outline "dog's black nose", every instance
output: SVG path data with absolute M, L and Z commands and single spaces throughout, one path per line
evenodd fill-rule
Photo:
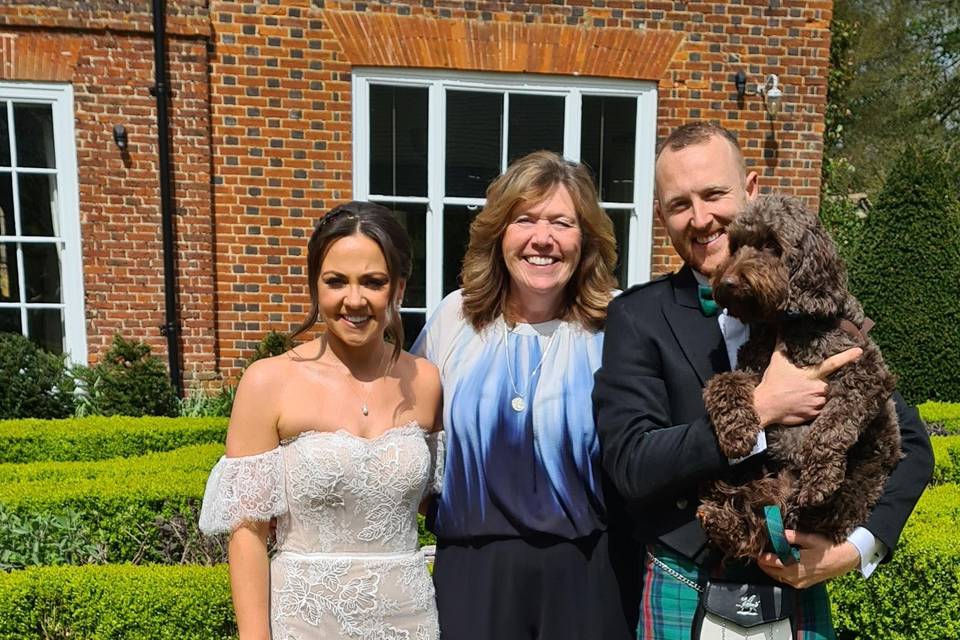
M 732 290 L 736 289 L 739 285 L 739 279 L 731 275 L 726 275 L 718 282 L 715 291 L 715 295 L 721 295 L 724 293 L 728 293 Z

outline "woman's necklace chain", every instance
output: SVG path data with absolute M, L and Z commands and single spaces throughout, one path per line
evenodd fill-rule
M 529 385 L 535 375 L 543 363 L 546 355 L 553 343 L 554 339 L 559 331 L 559 327 L 556 328 L 547 343 L 546 347 L 542 350 L 540 358 L 537 364 L 531 372 L 524 385 L 524 389 L 522 393 L 517 387 L 512 373 L 510 352 L 508 346 L 508 331 L 505 318 L 503 321 L 503 342 L 505 355 L 507 363 L 508 375 L 513 392 L 513 396 L 510 404 L 512 409 L 517 412 L 521 412 L 525 410 L 527 406 L 525 397 L 529 391 Z
M 361 402 L 361 412 L 364 417 L 369 416 L 369 409 L 368 405 L 369 391 L 362 396 L 356 391 L 355 383 L 362 390 L 363 386 L 357 383 L 356 379 L 349 367 L 347 367 L 347 381 L 352 391 Z M 381 378 L 386 372 L 382 371 L 383 367 L 384 355 L 387 349 L 384 349 L 380 357 L 377 368 L 378 375 L 370 381 L 371 385 Z

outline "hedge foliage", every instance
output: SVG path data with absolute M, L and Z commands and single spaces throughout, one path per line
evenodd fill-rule
M 935 423 L 941 425 L 949 434 L 960 434 L 960 403 L 952 403 L 929 401 L 917 406 L 921 416 L 928 424 Z
M 227 419 L 221 418 L 113 417 L 76 418 L 50 421 L 33 419 L 0 421 L 0 463 L 23 463 L 41 461 L 89 461 L 167 451 L 189 445 L 209 443 L 222 443 L 225 439 Z
M 64 357 L 45 352 L 27 338 L 19 334 L 9 333 L 0 333 L 0 392 L 0 419 L 29 417 L 46 418 L 60 418 L 72 415 L 75 407 L 74 382 L 67 369 Z
M 833 581 L 829 585 L 838 640 L 955 640 L 960 637 L 960 535 L 960 485 L 946 484 L 929 488 L 918 504 L 904 531 L 899 545 L 891 561 L 881 567 L 867 581 L 855 573 Z
M 932 149 L 908 148 L 896 162 L 864 224 L 862 235 L 857 244 L 856 258 L 849 263 L 851 289 L 877 324 L 871 334 L 883 351 L 885 360 L 899 376 L 898 388 L 912 404 L 929 400 L 960 401 L 960 249 L 960 202 L 957 197 L 955 169 L 943 153 Z
M 932 436 L 931 440 L 935 461 L 934 475 L 932 481 L 935 484 L 951 483 L 960 484 L 960 435 L 953 435 L 949 436 Z
M 228 574 L 225 566 L 207 567 L 188 566 L 178 567 L 117 565 L 73 567 L 36 568 L 0 574 L 0 640 L 56 640 L 72 638 L 88 640 L 222 640 L 236 637 L 235 621 L 231 604 Z
M 134 457 L 82 462 L 40 462 L 25 464 L 0 464 L 0 502 L 5 513 L 36 528 L 40 527 L 39 521 L 52 515 L 63 518 L 76 513 L 76 528 L 47 528 L 47 538 L 52 545 L 64 544 L 62 538 L 83 539 L 86 545 L 96 547 L 98 560 L 104 562 L 160 562 L 171 563 L 192 562 L 209 564 L 221 561 L 223 556 L 223 539 L 202 537 L 197 530 L 199 507 L 209 472 L 223 452 L 223 444 L 205 444 Z

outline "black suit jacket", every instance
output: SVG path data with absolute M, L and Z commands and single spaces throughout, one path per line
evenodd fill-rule
M 709 552 L 705 535 L 696 518 L 698 484 L 723 472 L 730 464 L 721 453 L 702 399 L 702 387 L 711 376 L 730 369 L 725 343 L 716 318 L 703 316 L 698 305 L 697 283 L 690 268 L 685 266 L 680 272 L 632 288 L 613 300 L 608 310 L 602 365 L 597 373 L 593 395 L 594 409 L 604 468 L 632 516 L 640 541 L 659 541 L 690 559 L 704 561 Z M 933 460 L 929 439 L 917 412 L 895 393 L 904 456 L 888 480 L 884 492 L 864 526 L 893 551 L 905 523 L 932 474 Z

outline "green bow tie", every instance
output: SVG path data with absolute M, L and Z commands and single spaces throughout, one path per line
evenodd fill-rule
M 719 309 L 718 305 L 713 297 L 711 286 L 701 285 L 698 288 L 698 295 L 701 311 L 706 316 L 714 316 L 718 313 Z

